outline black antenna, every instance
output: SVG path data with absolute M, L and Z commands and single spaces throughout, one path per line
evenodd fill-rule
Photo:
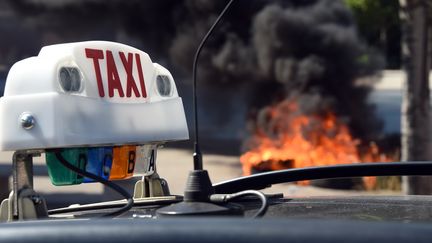
M 193 64 L 193 71 L 192 75 L 193 81 L 193 101 L 194 123 L 194 130 L 195 134 L 194 139 L 194 151 L 193 156 L 194 166 L 194 170 L 203 170 L 202 155 L 199 145 L 198 126 L 197 98 L 196 85 L 197 68 L 199 56 L 204 45 L 207 40 L 230 6 L 235 0 L 230 0 L 211 27 L 202 40 L 195 54 Z
M 202 155 L 199 147 L 198 124 L 197 104 L 196 81 L 197 66 L 199 55 L 205 43 L 223 16 L 234 0 L 230 0 L 202 40 L 195 54 L 193 65 L 193 94 L 194 116 L 194 127 L 195 131 L 194 152 L 193 156 L 194 164 L 194 170 L 190 171 L 188 177 L 184 194 L 183 201 L 179 203 L 158 209 L 156 213 L 160 216 L 170 216 L 181 215 L 185 216 L 200 215 L 240 215 L 244 213 L 241 208 L 237 206 L 223 206 L 210 202 L 210 196 L 214 194 L 214 190 L 207 171 L 203 170 Z

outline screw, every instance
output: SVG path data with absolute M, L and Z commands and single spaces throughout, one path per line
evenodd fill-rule
M 33 201 L 33 203 L 37 205 L 38 204 L 42 203 L 42 198 L 40 196 L 34 195 L 29 198 Z
M 35 120 L 32 114 L 25 112 L 21 114 L 20 119 L 21 125 L 24 129 L 28 130 L 33 128 L 35 124 Z

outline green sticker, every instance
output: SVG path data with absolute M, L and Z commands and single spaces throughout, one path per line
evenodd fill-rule
M 53 185 L 57 186 L 70 185 L 81 184 L 83 181 L 83 177 L 63 166 L 60 161 L 56 157 L 55 152 L 46 152 L 46 162 L 48 169 L 48 173 L 50 178 Z M 61 153 L 65 160 L 70 163 L 70 164 L 83 170 L 85 170 L 86 165 L 87 161 L 87 148 L 72 148 L 70 149 L 64 149 Z

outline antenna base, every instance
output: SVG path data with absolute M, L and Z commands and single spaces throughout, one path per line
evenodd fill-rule
M 210 195 L 214 194 L 214 189 L 212 185 L 207 170 L 195 170 L 190 172 L 188 178 L 184 195 L 184 201 L 179 203 L 168 206 L 157 210 L 158 216 L 194 216 L 205 215 L 207 216 L 212 215 L 216 216 L 227 215 L 243 215 L 243 208 L 237 204 L 225 203 L 223 205 L 215 204 L 210 202 Z
M 214 194 L 214 189 L 211 182 L 207 170 L 194 170 L 189 172 L 186 186 L 184 194 L 184 202 L 209 202 L 210 195 Z
M 208 202 L 180 202 L 157 210 L 157 215 L 161 217 L 174 216 L 243 216 L 243 209 L 240 205 L 229 203 L 222 205 L 215 204 Z

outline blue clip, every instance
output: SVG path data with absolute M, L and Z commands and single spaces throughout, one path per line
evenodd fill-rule
M 100 147 L 96 148 L 89 148 L 88 151 L 87 158 L 88 158 L 86 166 L 86 171 L 101 177 L 107 180 L 109 179 L 111 168 L 112 167 L 113 149 L 112 147 Z M 94 180 L 89 178 L 85 177 L 83 182 L 85 183 L 94 182 Z

